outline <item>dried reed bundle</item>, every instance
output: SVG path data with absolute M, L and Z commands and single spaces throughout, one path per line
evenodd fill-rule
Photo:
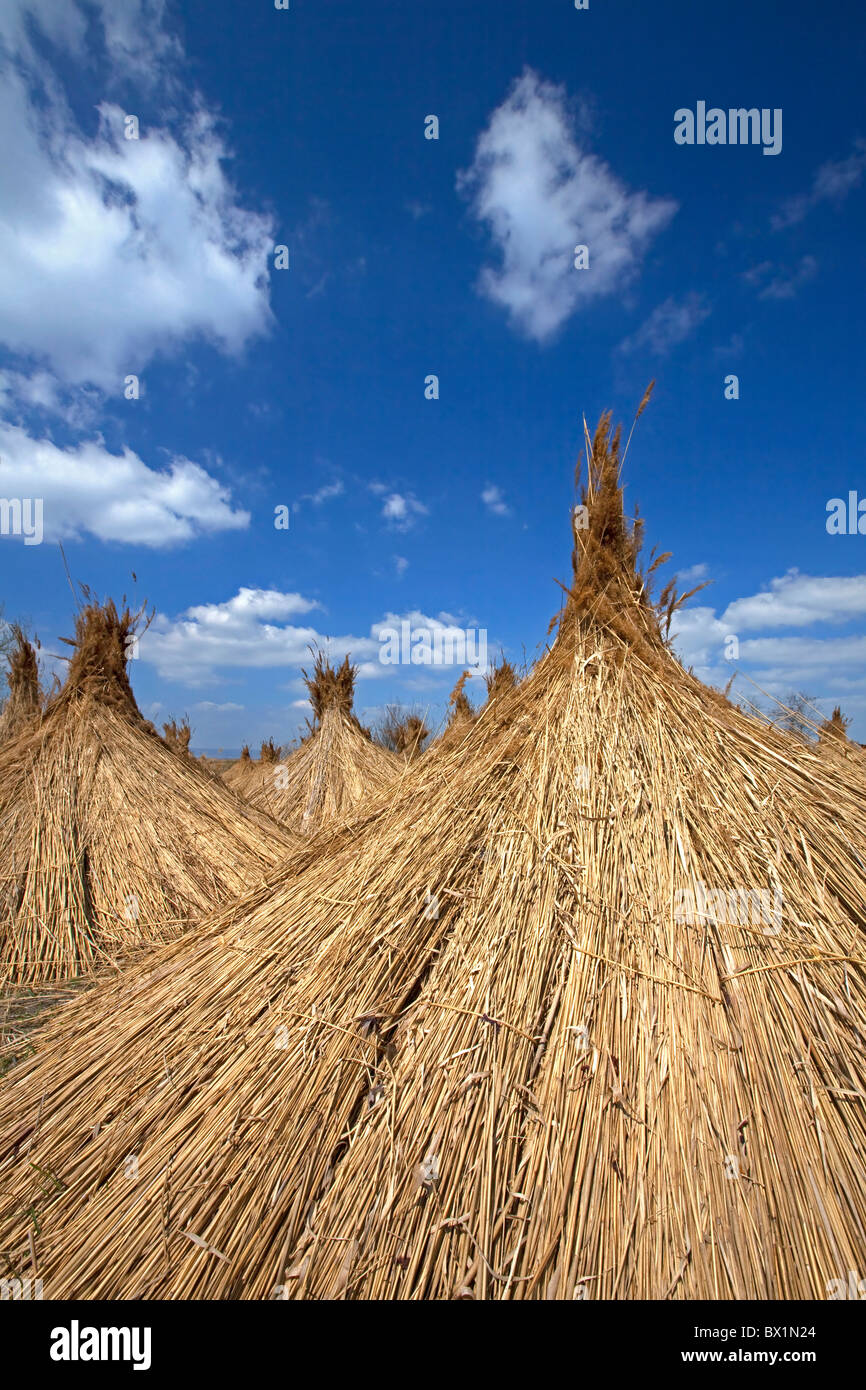
M 828 1281 L 861 1266 L 866 1236 L 866 846 L 860 779 L 720 700 L 681 668 L 666 647 L 668 617 L 680 600 L 669 585 L 661 608 L 649 602 L 630 528 L 609 506 L 619 464 L 604 420 L 590 447 L 590 494 L 603 501 L 575 540 L 575 577 L 554 644 L 510 699 L 507 719 L 486 707 L 463 744 L 419 765 L 364 821 L 321 834 L 306 856 L 195 935 L 153 952 L 150 973 L 120 979 L 67 1006 L 0 1090 L 0 1248 L 11 1272 L 39 1274 L 53 1297 L 539 1298 L 823 1298 Z M 744 894 L 770 911 L 738 917 Z M 592 589 L 586 555 L 599 559 L 599 589 Z
M 843 716 L 840 707 L 836 705 L 830 719 L 823 722 L 818 731 L 819 742 L 829 740 L 840 742 L 847 741 L 847 730 L 850 723 L 850 718 Z
M 248 807 L 189 758 L 176 757 L 139 713 L 126 673 L 126 656 L 136 628 L 136 614 L 92 601 L 79 611 L 67 680 L 40 725 L 2 747 L 0 757 L 0 980 L 42 982 L 73 976 L 144 941 L 175 936 L 189 918 L 241 892 L 294 847 L 294 837 Z
M 189 747 L 191 736 L 191 729 L 187 718 L 178 723 L 173 719 L 163 725 L 164 739 L 169 748 L 178 755 L 187 758 L 191 757 Z
M 39 721 L 42 712 L 43 694 L 40 684 L 36 652 L 19 624 L 11 624 L 13 646 L 9 652 L 7 682 L 9 694 L 0 716 L 0 744 L 16 737 Z
M 380 744 L 374 742 L 352 711 L 356 670 L 346 657 L 340 666 L 334 667 L 320 654 L 316 655 L 313 675 L 304 674 L 314 718 L 306 739 L 282 764 L 263 757 L 259 764 L 234 765 L 231 784 L 253 804 L 295 830 L 308 835 L 333 818 L 343 818 L 358 813 L 362 804 L 387 791 L 403 763 Z
M 463 741 L 475 721 L 476 713 L 464 689 L 471 673 L 467 670 L 462 673 L 449 696 L 447 721 L 444 728 L 432 747 L 431 752 L 446 750 Z
M 500 662 L 484 677 L 489 701 L 500 700 L 518 685 L 516 668 L 502 655 Z
M 425 740 L 429 737 L 430 731 L 421 715 L 416 712 L 405 712 L 394 706 L 387 709 L 380 733 L 380 741 L 387 748 L 409 762 L 421 754 Z

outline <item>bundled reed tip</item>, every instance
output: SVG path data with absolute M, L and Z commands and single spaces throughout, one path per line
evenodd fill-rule
M 409 763 L 420 755 L 430 732 L 423 717 L 415 711 L 406 712 L 395 706 L 389 706 L 386 710 L 380 733 L 380 739 L 383 745 L 401 757 Z
M 163 724 L 164 739 L 171 751 L 182 757 L 191 757 L 190 749 L 191 730 L 187 716 L 179 723 L 172 719 Z
M 348 653 L 339 667 L 332 666 L 325 655 L 320 651 L 314 654 L 314 666 L 312 676 L 305 669 L 302 673 L 308 692 L 313 715 L 313 728 L 321 725 L 325 711 L 332 707 L 349 718 L 355 718 L 353 713 L 354 691 L 358 668 L 350 663 Z
M 498 662 L 485 676 L 485 681 L 489 703 L 500 699 L 515 688 L 518 682 L 516 668 L 503 654 Z
M 833 711 L 831 717 L 823 722 L 818 729 L 818 736 L 819 742 L 833 741 L 839 743 L 848 741 L 847 731 L 851 721 L 849 717 L 843 715 L 840 707 L 836 706 Z
M 12 623 L 8 631 L 7 680 L 8 695 L 0 714 L 0 743 L 6 742 L 37 723 L 41 715 L 45 696 L 41 686 L 36 651 L 20 624 Z

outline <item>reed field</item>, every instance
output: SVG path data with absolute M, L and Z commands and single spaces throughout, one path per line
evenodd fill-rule
M 866 1257 L 866 764 L 838 709 L 812 739 L 794 737 L 700 682 L 671 651 L 676 617 L 692 594 L 655 582 L 665 554 L 642 563 L 643 524 L 625 514 L 622 437 L 606 414 L 585 444 L 571 529 L 571 566 L 537 662 L 520 674 L 505 657 L 488 672 L 486 700 L 476 708 L 458 678 L 443 727 L 431 733 L 421 712 L 389 712 L 381 739 L 362 725 L 353 707 L 357 667 L 316 654 L 306 681 L 312 717 L 297 748 L 268 743 L 218 774 L 189 753 L 189 723 L 168 722 L 162 739 L 136 705 L 126 661 L 141 615 L 88 596 L 79 610 L 63 688 L 44 696 L 32 647 L 17 633 L 0 743 L 0 1273 L 41 1278 L 52 1298 L 158 1300 L 633 1300 L 824 1299 L 828 1283 Z

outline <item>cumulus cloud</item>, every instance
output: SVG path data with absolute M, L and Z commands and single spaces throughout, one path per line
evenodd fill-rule
M 767 590 L 735 601 L 726 610 L 725 618 L 733 631 L 763 629 L 793 626 L 800 627 L 818 623 L 842 623 L 866 615 L 866 575 L 846 577 L 827 577 L 806 575 L 794 568 L 781 577 L 772 579 Z
M 195 686 L 213 681 L 218 670 L 240 668 L 244 670 L 302 666 L 309 657 L 309 647 L 328 643 L 313 626 L 299 626 L 293 621 L 321 607 L 298 593 L 243 587 L 230 600 L 191 606 L 175 620 L 159 613 L 139 642 L 138 656 L 156 667 L 161 677 Z
M 773 629 L 841 625 L 862 618 L 866 612 L 866 575 L 849 577 L 808 576 L 791 569 L 785 576 L 773 579 L 766 590 L 733 601 L 721 614 L 709 606 L 689 606 L 675 615 L 675 651 L 685 666 L 692 666 L 700 679 L 723 688 L 736 670 L 739 674 L 737 688 L 750 699 L 761 701 L 760 690 L 783 699 L 792 689 L 814 691 L 820 703 L 827 706 L 843 701 L 849 713 L 866 717 L 866 700 L 862 697 L 863 675 L 866 664 L 866 636 L 856 633 L 829 637 L 794 634 L 773 635 Z M 739 642 L 732 660 L 726 660 L 726 644 L 732 635 Z
M 817 171 L 809 191 L 786 200 L 779 212 L 772 219 L 772 228 L 779 230 L 801 222 L 812 209 L 826 200 L 839 206 L 852 190 L 861 185 L 866 167 L 866 140 L 858 138 L 850 155 L 844 159 L 826 161 Z
M 221 673 L 271 669 L 309 667 L 310 649 L 322 649 L 338 662 L 347 652 L 363 678 L 380 679 L 397 674 L 397 668 L 379 662 L 384 628 L 402 630 L 402 623 L 409 622 L 410 631 L 447 632 L 455 636 L 467 631 L 461 620 L 445 611 L 434 617 L 417 610 L 401 614 L 390 612 L 371 626 L 368 634 L 327 634 L 300 620 L 322 608 L 318 602 L 295 592 L 243 587 L 229 600 L 191 606 L 176 618 L 159 613 L 138 643 L 138 658 L 156 667 L 162 678 L 195 686 L 216 682 Z M 439 678 L 453 679 L 453 669 L 441 663 L 434 668 L 399 667 L 403 674 L 434 670 Z
M 488 484 L 481 493 L 481 499 L 489 511 L 495 515 L 504 516 L 510 514 L 510 509 L 505 500 L 501 488 L 496 485 Z
M 173 458 L 166 469 L 152 469 L 131 449 L 112 455 L 99 439 L 62 449 L 48 439 L 33 439 L 22 427 L 0 423 L 0 493 L 7 498 L 43 499 L 43 534 L 46 541 L 76 538 L 89 534 L 101 540 L 164 548 L 204 534 L 247 528 L 251 515 L 233 506 L 230 491 L 201 466 L 181 456 Z
M 409 530 L 415 523 L 419 517 L 428 514 L 428 508 L 411 493 L 403 494 L 394 492 L 385 497 L 381 515 L 393 529 L 401 531 Z
M 564 88 L 544 81 L 534 70 L 526 69 L 493 115 L 478 141 L 472 166 L 458 175 L 458 187 L 469 199 L 473 216 L 487 227 L 502 265 L 484 267 L 479 284 L 481 292 L 507 311 L 510 321 L 520 332 L 540 343 L 548 342 L 582 303 L 619 291 L 637 272 L 648 243 L 668 224 L 677 208 L 673 201 L 629 190 L 603 160 L 581 148 L 573 130 Z M 589 269 L 574 269 L 574 246 L 585 245 L 589 248 Z
M 671 296 L 658 306 L 640 328 L 620 344 L 620 349 L 624 354 L 646 349 L 658 355 L 665 355 L 682 342 L 686 340 L 709 315 L 711 311 L 703 296 L 697 293 L 691 293 L 680 299 Z
M 274 244 L 270 218 L 242 207 L 224 169 L 226 151 L 215 122 L 199 100 L 193 99 L 173 129 L 141 127 L 139 140 L 124 138 L 124 109 L 104 99 L 99 105 L 96 132 L 81 132 L 54 71 L 29 39 L 34 18 L 57 47 L 82 52 L 88 11 L 80 5 L 33 6 L 11 0 L 2 17 L 0 56 L 0 127 L 15 157 L 5 160 L 0 178 L 0 341 L 21 359 L 52 372 L 66 384 L 91 384 L 107 392 L 120 392 L 125 374 L 140 372 L 158 351 L 172 351 L 182 339 L 204 338 L 226 353 L 238 353 L 252 337 L 270 327 L 266 259 Z M 113 0 L 98 9 L 108 71 L 105 82 L 120 71 L 132 81 L 153 78 L 157 67 L 175 57 L 178 46 L 161 28 L 163 6 L 155 0 Z

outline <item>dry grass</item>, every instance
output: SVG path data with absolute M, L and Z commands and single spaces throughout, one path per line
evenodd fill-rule
M 682 670 L 664 644 L 670 592 L 660 611 L 647 600 L 630 529 L 609 511 L 615 452 L 605 431 L 594 442 L 600 510 L 575 540 L 575 578 L 554 645 L 512 695 L 485 708 L 461 744 L 422 761 L 364 821 L 320 833 L 307 853 L 264 887 L 212 919 L 199 934 L 153 952 L 149 965 L 67 1005 L 0 1089 L 0 1253 L 12 1273 L 41 1275 L 52 1298 L 266 1297 L 443 1299 L 824 1298 L 827 1281 L 861 1266 L 866 1242 L 866 847 L 860 774 L 739 712 Z M 678 921 L 677 894 L 702 887 L 779 892 L 782 918 L 771 927 L 737 920 L 718 907 L 698 921 Z M 600 565 L 600 589 L 591 590 L 586 560 L 608 533 L 620 562 Z M 138 1180 L 125 1176 L 127 1155 L 138 1156 Z
M 125 672 L 126 653 L 134 632 L 134 617 L 109 605 L 90 604 L 77 617 L 75 647 L 66 683 L 40 724 L 0 749 L 0 981 L 43 982 L 77 975 L 147 940 L 166 940 L 179 932 L 190 917 L 240 893 L 293 848 L 296 841 L 267 818 L 249 808 L 191 758 L 177 758 L 139 713 Z

